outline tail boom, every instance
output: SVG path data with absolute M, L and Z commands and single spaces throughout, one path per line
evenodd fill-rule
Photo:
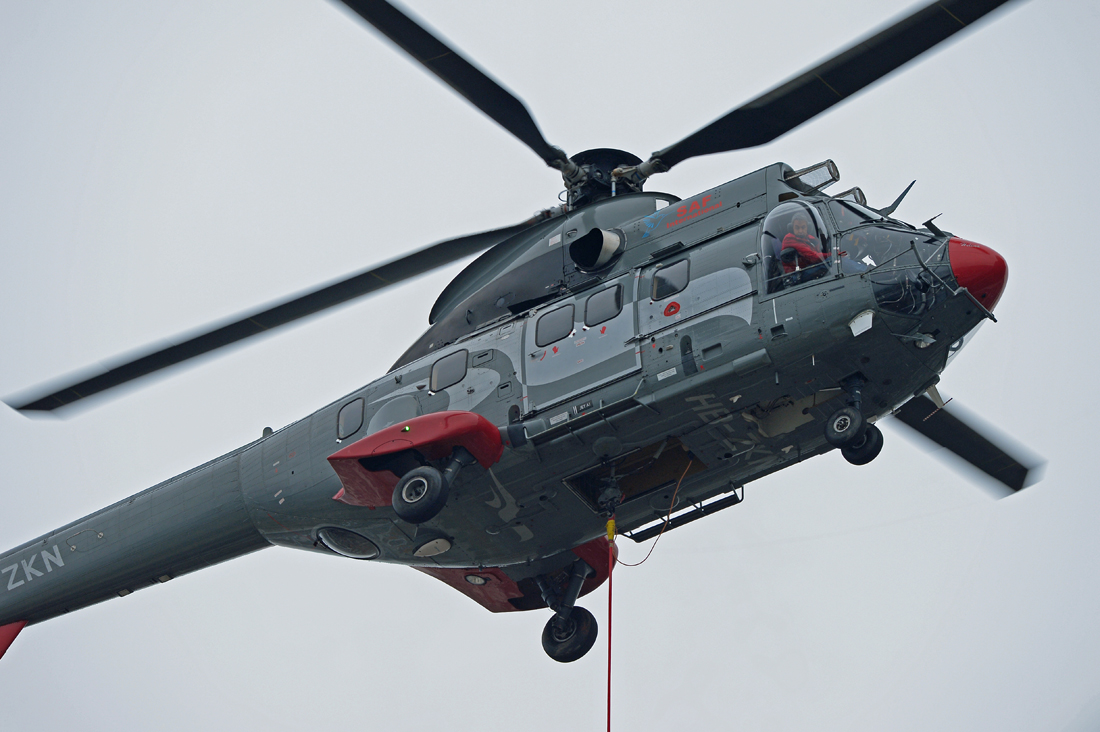
M 4 554 L 0 559 L 0 656 L 23 627 L 179 576 L 271 545 L 251 522 L 240 489 L 238 455 L 234 453 L 133 496 Z

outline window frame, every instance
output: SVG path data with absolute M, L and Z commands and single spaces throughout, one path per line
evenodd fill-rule
M 545 347 L 569 337 L 575 330 L 575 323 L 576 309 L 574 303 L 569 303 L 545 312 L 538 315 L 535 324 L 535 341 L 536 347 L 540 348 Z M 549 316 L 567 309 L 570 311 L 569 329 L 561 335 L 545 341 L 540 338 L 540 326 L 543 320 Z
M 603 289 L 591 295 L 585 300 L 584 317 L 584 325 L 587 327 L 593 327 L 613 319 L 622 313 L 624 305 L 623 290 L 621 283 L 617 283 L 611 287 Z M 592 300 L 599 296 L 612 291 L 616 291 L 617 308 L 614 313 L 599 320 L 589 322 L 589 306 Z
M 689 286 L 691 281 L 690 274 L 690 258 L 686 257 L 675 262 L 657 267 L 653 271 L 651 275 L 650 292 L 650 298 L 652 302 L 658 302 L 674 296 L 684 291 Z M 685 281 L 683 287 L 669 293 L 665 294 L 658 298 L 656 290 L 657 290 L 658 274 L 663 270 L 669 269 L 680 265 L 683 262 L 687 271 Z
M 342 440 L 350 437 L 357 433 L 363 426 L 365 414 L 365 401 L 361 396 L 344 404 L 337 413 L 337 437 Z M 358 417 L 358 422 L 354 429 L 345 431 L 344 426 L 344 415 L 347 410 L 355 406 L 357 404 L 359 408 Z

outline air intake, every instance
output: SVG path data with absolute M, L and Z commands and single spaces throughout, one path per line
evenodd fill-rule
M 572 243 L 569 247 L 569 255 L 580 271 L 587 272 L 595 272 L 609 265 L 624 252 L 625 244 L 625 236 L 619 230 L 607 231 L 598 228 L 591 230 Z

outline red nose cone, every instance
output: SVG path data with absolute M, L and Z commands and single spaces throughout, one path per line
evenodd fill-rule
M 1007 263 L 1003 257 L 989 247 L 973 242 L 952 237 L 949 241 L 948 251 L 951 269 L 960 287 L 964 287 L 987 309 L 992 312 L 1006 285 L 1008 273 Z

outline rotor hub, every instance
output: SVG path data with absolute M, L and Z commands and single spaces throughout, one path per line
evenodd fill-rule
M 613 175 L 613 170 L 640 165 L 642 161 L 636 156 L 628 152 L 610 148 L 598 148 L 580 152 L 569 158 L 584 171 L 584 176 L 577 184 L 567 186 L 569 207 L 575 208 L 616 195 L 640 192 L 642 188 L 642 183 Z

